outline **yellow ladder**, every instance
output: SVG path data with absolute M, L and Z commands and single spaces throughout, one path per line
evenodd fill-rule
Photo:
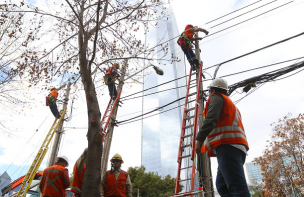
M 45 139 L 40 148 L 39 151 L 36 156 L 25 177 L 22 183 L 22 185 L 17 195 L 18 196 L 24 197 L 26 194 L 30 186 L 33 179 L 34 179 L 35 175 L 39 168 L 45 156 L 48 149 L 48 147 L 52 139 L 52 138 L 56 131 L 66 112 L 66 108 L 61 115 L 60 119 L 55 119 L 55 120 Z M 28 183 L 26 187 L 25 187 L 26 183 Z M 22 196 L 21 194 L 22 192 Z

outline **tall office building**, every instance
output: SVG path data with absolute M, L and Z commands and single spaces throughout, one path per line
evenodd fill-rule
M 164 71 L 164 75 L 160 76 L 155 74 L 145 76 L 144 81 L 144 89 L 150 88 L 154 86 L 161 85 L 157 87 L 143 93 L 147 94 L 160 91 L 160 93 L 154 94 L 149 96 L 143 97 L 143 113 L 165 105 L 180 98 L 185 96 L 186 92 L 186 78 L 182 78 L 178 80 L 173 80 L 185 76 L 185 67 L 183 59 L 183 53 L 175 41 L 178 39 L 171 39 L 180 34 L 178 30 L 173 11 L 169 18 L 158 23 L 156 29 L 151 28 L 147 35 L 147 43 L 151 43 L 148 48 L 164 42 L 170 40 L 168 43 L 168 52 L 166 56 L 160 47 L 157 48 L 157 59 L 170 59 L 171 55 L 176 56 L 183 61 L 177 62 L 168 62 L 161 60 L 154 62 L 149 62 L 159 65 Z M 142 165 L 146 166 L 146 171 L 155 172 L 162 176 L 170 175 L 175 178 L 177 174 L 177 159 L 182 119 L 182 113 L 184 100 L 181 100 L 158 110 L 149 118 L 143 119 L 142 144 Z M 173 81 L 162 86 L 161 84 L 172 80 Z M 173 89 L 168 91 L 164 91 L 162 90 Z M 185 86 L 181 88 L 177 87 Z
M 261 183 L 263 178 L 262 171 L 261 172 L 261 167 L 258 163 L 254 162 L 249 162 L 251 163 L 245 163 L 247 173 L 249 181 L 249 183 L 255 183 L 253 182 Z

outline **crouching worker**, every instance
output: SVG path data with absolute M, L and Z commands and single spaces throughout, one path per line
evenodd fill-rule
M 74 176 L 71 188 L 71 190 L 74 194 L 75 197 L 80 197 L 81 195 L 82 186 L 84 177 L 85 169 L 85 165 L 87 154 L 87 147 L 82 154 L 77 160 L 74 166 L 73 170 L 73 174 Z
M 114 63 L 114 65 L 106 71 L 106 74 L 104 78 L 105 84 L 108 85 L 109 92 L 111 99 L 115 100 L 117 96 L 118 93 L 117 92 L 115 84 L 115 79 L 120 76 L 118 73 L 118 69 L 120 68 L 120 64 L 118 63 Z
M 110 161 L 111 163 L 111 170 L 106 171 L 105 175 L 102 179 L 100 187 L 100 193 L 101 197 L 132 197 L 132 184 L 130 178 L 129 173 L 120 169 L 121 165 L 123 162 L 121 155 L 117 154 L 115 154 Z
M 58 92 L 56 91 L 58 91 L 64 87 L 65 87 L 65 83 L 64 85 L 57 89 L 54 87 L 50 89 L 49 100 L 49 106 L 51 111 L 55 118 L 59 119 L 61 116 L 61 115 L 58 110 L 56 102 L 58 96 Z
M 192 68 L 192 70 L 196 70 L 195 69 L 200 67 L 200 64 L 194 53 L 192 49 L 193 47 L 191 43 L 191 41 L 197 40 L 201 40 L 203 38 L 194 38 L 194 34 L 199 31 L 204 32 L 207 36 L 209 32 L 204 29 L 200 28 L 196 27 L 198 26 L 193 27 L 193 25 L 188 25 L 185 27 L 185 31 L 182 33 L 177 42 L 179 44 L 186 56 L 188 61 Z
M 39 187 L 43 197 L 65 197 L 66 195 L 66 190 L 70 185 L 70 180 L 68 170 L 66 167 L 68 167 L 68 158 L 63 155 L 56 158 L 56 161 L 54 165 L 45 169 L 43 173 L 42 179 L 41 179 Z

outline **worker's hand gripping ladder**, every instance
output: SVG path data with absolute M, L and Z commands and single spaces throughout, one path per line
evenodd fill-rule
M 22 185 L 17 195 L 19 197 L 21 194 L 21 197 L 27 196 L 26 195 L 26 194 L 31 185 L 32 181 L 34 178 L 46 154 L 49 147 L 48 147 L 55 133 L 59 126 L 59 125 L 63 118 L 66 112 L 66 110 L 65 109 L 62 113 L 60 118 L 55 120 L 53 124 L 41 146 L 36 156 L 27 173 L 22 183 Z
M 195 144 L 195 140 L 197 133 L 198 124 L 199 108 L 199 102 L 202 74 L 202 70 L 203 64 L 202 61 L 198 73 L 196 72 L 192 73 L 192 69 L 190 69 L 189 80 L 188 79 L 187 90 L 185 100 L 185 104 L 184 108 L 182 124 L 180 141 L 179 145 L 178 156 L 177 163 L 178 161 L 178 168 L 176 181 L 175 194 L 174 196 L 190 196 L 195 195 L 202 192 L 198 191 L 194 191 L 195 176 L 196 162 Z M 179 185 L 181 182 L 184 186 L 183 192 L 179 192 Z M 198 75 L 198 79 L 191 80 L 192 75 Z M 192 88 L 196 89 L 197 92 L 189 93 Z M 190 98 L 191 96 L 195 96 L 195 100 L 194 98 Z M 184 175 L 182 180 L 181 175 Z
M 114 101 L 111 98 L 110 100 L 103 117 L 101 121 L 101 126 L 103 129 L 102 133 L 103 135 L 102 142 L 104 142 L 105 138 L 107 133 L 106 132 L 107 126 L 108 128 L 109 123 L 111 120 L 113 112 L 117 104 L 118 104 L 122 89 L 120 89 L 116 98 Z

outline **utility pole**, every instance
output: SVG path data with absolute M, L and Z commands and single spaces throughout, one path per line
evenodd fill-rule
M 108 128 L 106 137 L 104 142 L 101 163 L 101 177 L 103 177 L 105 172 L 107 168 L 108 161 L 111 144 L 112 140 L 113 132 L 115 124 L 117 112 L 118 110 L 119 102 L 118 102 L 114 109 Z M 118 90 L 122 89 L 124 83 L 124 79 L 126 71 L 128 60 L 129 59 L 126 59 L 123 64 L 121 73 L 120 80 L 118 86 Z M 118 99 L 120 99 L 119 97 Z
M 201 153 L 197 155 L 197 161 L 198 166 L 197 168 L 199 172 L 199 183 L 203 185 L 203 189 L 205 193 L 206 191 L 205 197 L 214 197 L 214 193 L 211 170 L 210 159 L 208 156 L 208 152 L 204 152 L 206 153 Z M 203 83 L 201 82 L 200 90 L 196 91 L 200 91 L 199 104 L 199 116 L 198 118 L 199 128 L 201 128 L 203 124 L 203 120 L 202 113 L 204 109 L 204 102 L 203 95 L 204 97 L 203 90 Z M 201 63 L 200 53 L 199 44 L 199 39 L 195 40 L 195 53 L 197 60 L 198 58 L 199 63 Z M 196 80 L 197 86 L 198 88 L 199 72 L 197 72 L 196 76 Z M 195 38 L 198 38 L 198 34 L 199 33 L 195 34 Z
M 57 156 L 59 149 L 60 144 L 63 131 L 63 125 L 64 121 L 63 119 L 60 123 L 55 135 L 55 138 L 53 144 L 52 150 L 49 161 L 48 166 L 48 167 L 52 166 L 55 162 L 55 160 Z M 67 86 L 66 92 L 64 96 L 66 97 L 64 99 L 63 110 L 66 109 L 67 109 L 68 99 L 69 98 L 71 82 L 69 82 Z

